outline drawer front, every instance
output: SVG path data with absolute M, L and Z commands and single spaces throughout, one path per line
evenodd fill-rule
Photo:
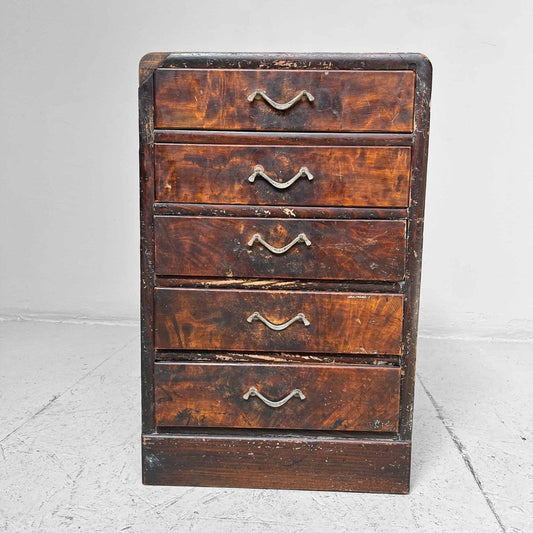
M 258 146 L 155 144 L 155 159 L 156 201 L 165 202 L 224 204 L 289 205 L 367 207 L 407 207 L 409 203 L 409 184 L 411 147 L 356 147 Z
M 271 364 L 155 363 L 155 409 L 156 425 L 160 427 L 203 427 L 260 428 L 391 432 L 398 430 L 400 369 L 392 367 L 303 365 Z
M 406 222 L 401 220 L 387 221 L 349 220 L 311 220 L 195 217 L 155 216 L 155 273 L 162 275 L 209 277 L 258 277 L 304 279 L 339 279 L 397 281 L 404 278 L 405 268 Z
M 265 351 L 402 355 L 403 296 L 398 294 L 342 293 L 334 292 L 241 290 L 168 288 L 156 288 L 155 293 L 155 347 L 159 349 Z
M 290 71 L 286 70 L 158 69 L 155 74 L 155 128 L 166 128 L 224 130 L 307 131 L 380 132 L 411 132 L 413 128 L 414 88 L 415 74 L 411 71 Z M 304 96 L 288 105 L 303 92 L 311 96 Z M 285 104 L 286 110 L 276 109 L 277 104 Z M 266 98 L 258 95 L 257 91 L 262 91 Z

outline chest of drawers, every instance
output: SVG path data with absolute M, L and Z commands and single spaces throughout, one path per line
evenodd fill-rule
M 402 493 L 409 491 L 413 397 L 428 134 L 431 64 L 420 54 L 332 54 L 326 55 L 157 53 L 145 55 L 140 64 L 141 306 L 142 333 L 143 479 L 148 484 L 336 490 Z

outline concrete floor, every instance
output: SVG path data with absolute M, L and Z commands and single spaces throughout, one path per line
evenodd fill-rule
M 401 496 L 320 492 L 175 487 L 144 487 L 140 482 L 140 376 L 138 331 L 137 327 L 8 321 L 0 323 L 0 531 L 21 532 L 99 531 L 126 532 L 331 532 L 525 532 L 533 532 L 533 399 L 532 344 L 420 338 L 419 351 L 411 495 Z

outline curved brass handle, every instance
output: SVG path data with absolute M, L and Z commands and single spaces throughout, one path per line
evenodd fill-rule
M 263 99 L 271 106 L 275 109 L 281 111 L 288 110 L 301 100 L 307 99 L 309 102 L 313 102 L 315 98 L 309 91 L 303 90 L 296 96 L 288 102 L 284 103 L 279 103 L 271 99 L 264 91 L 260 90 L 256 90 L 247 97 L 247 98 L 250 103 L 257 99 Z
M 307 167 L 301 167 L 300 169 L 292 178 L 285 182 L 281 183 L 275 181 L 266 174 L 263 167 L 260 165 L 256 165 L 252 174 L 248 177 L 248 181 L 252 183 L 255 181 L 256 177 L 261 177 L 264 179 L 274 187 L 278 189 L 285 189 L 289 187 L 302 176 L 306 176 L 310 182 L 315 178 L 310 172 Z
M 295 322 L 301 320 L 306 327 L 310 325 L 310 321 L 307 319 L 303 313 L 299 313 L 295 316 L 289 320 L 284 323 L 280 324 L 274 324 L 269 321 L 262 316 L 259 312 L 254 312 L 247 318 L 247 322 L 251 323 L 255 320 L 259 320 L 272 330 L 276 331 L 280 331 L 284 330 Z
M 255 233 L 247 244 L 251 248 L 255 242 L 259 242 L 261 244 L 271 252 L 275 254 L 282 254 L 286 252 L 296 244 L 302 242 L 306 244 L 306 246 L 310 246 L 311 242 L 304 233 L 300 234 L 288 244 L 286 246 L 279 248 L 272 246 L 263 239 L 260 234 Z
M 278 401 L 274 401 L 270 400 L 261 394 L 257 389 L 257 388 L 252 386 L 243 396 L 243 400 L 248 400 L 251 396 L 255 396 L 262 400 L 265 404 L 273 408 L 277 408 L 282 406 L 290 400 L 293 396 L 298 396 L 302 401 L 306 399 L 305 395 L 304 395 L 300 389 L 295 389 L 290 392 L 287 396 Z

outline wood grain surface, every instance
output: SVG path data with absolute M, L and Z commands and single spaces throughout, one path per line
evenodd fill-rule
M 413 128 L 414 87 L 414 72 L 407 71 L 331 71 L 216 69 L 163 69 L 155 70 L 155 127 L 172 129 L 253 130 L 368 132 L 410 132 Z M 315 101 L 302 100 L 286 111 L 275 110 L 262 100 L 248 101 L 247 97 L 257 90 L 265 91 L 268 96 L 279 103 L 289 102 L 303 90 L 310 92 Z
M 336 279 L 398 281 L 404 278 L 406 228 L 405 221 L 327 220 L 312 220 L 205 217 L 183 217 L 155 216 L 155 248 L 156 274 L 174 276 L 232 277 L 307 279 Z M 307 242 L 301 240 L 283 254 L 273 253 L 256 240 L 249 246 L 255 235 L 260 235 L 264 241 L 274 247 L 281 248 L 289 244 L 300 235 L 305 235 Z
M 158 349 L 279 351 L 401 355 L 402 349 L 403 296 L 398 294 L 382 294 L 288 291 L 164 288 L 155 288 L 155 344 Z M 274 324 L 282 324 L 302 312 L 310 323 L 307 327 L 300 319 L 282 331 L 271 330 L 259 320 L 246 321 L 255 311 Z
M 301 429 L 320 430 L 393 432 L 398 428 L 400 370 L 398 367 L 342 366 L 283 364 L 206 363 L 155 363 L 155 405 L 156 425 L 162 426 Z M 300 390 L 305 397 L 293 396 L 283 405 L 277 408 L 266 405 L 258 396 L 242 397 L 253 386 L 268 400 L 279 401 L 295 390 Z
M 409 203 L 409 178 L 411 154 L 411 147 L 368 146 L 364 147 L 270 146 L 244 146 L 189 144 L 155 144 L 156 202 L 204 203 L 209 204 L 234 204 L 371 207 L 407 207 Z M 256 177 L 253 183 L 248 180 L 257 165 L 261 166 L 269 177 L 276 182 L 283 183 L 294 177 L 305 166 L 313 176 L 312 181 L 303 176 L 286 189 L 278 189 L 261 177 Z
M 141 180 L 143 482 L 153 484 L 361 491 L 408 493 L 427 156 L 432 67 L 422 54 L 298 54 L 154 53 L 141 60 L 139 93 Z M 206 364 L 228 366 L 224 382 L 239 383 L 240 376 L 251 377 L 254 365 L 304 367 L 391 369 L 400 379 L 399 414 L 394 432 L 359 430 L 284 428 L 281 423 L 268 429 L 258 427 L 274 419 L 256 396 L 246 401 L 253 415 L 250 426 L 231 410 L 218 409 L 234 400 L 228 397 L 205 415 L 222 423 L 244 423 L 239 427 L 201 426 L 202 417 L 192 411 L 190 425 L 157 425 L 154 381 L 163 362 L 172 365 Z M 334 248 L 332 270 L 320 274 L 338 276 L 346 267 L 340 256 L 363 236 L 336 224 L 341 221 L 391 221 L 408 227 L 401 273 L 385 258 L 375 262 L 374 275 L 391 279 L 366 279 L 371 256 L 380 259 L 367 240 L 362 247 L 369 259 L 358 257 L 350 267 L 360 274 L 342 279 L 322 277 L 297 278 L 296 271 L 306 272 L 305 260 L 293 265 L 294 277 L 276 277 L 265 251 L 255 244 L 249 255 L 259 252 L 252 267 L 266 271 L 267 277 L 239 276 L 227 268 L 233 249 L 223 248 L 224 265 L 214 262 L 218 227 L 202 226 L 201 247 L 210 248 L 212 263 L 197 264 L 193 243 L 180 241 L 179 229 L 193 236 L 197 217 L 266 220 L 272 225 L 256 227 L 281 247 L 295 226 L 283 222 L 333 222 L 348 248 Z M 183 268 L 178 275 L 156 273 L 156 214 L 191 218 L 162 238 L 177 257 L 161 259 L 157 264 Z M 271 98 L 284 103 L 304 89 L 315 95 L 314 101 L 303 100 L 287 111 L 273 110 L 264 100 L 246 100 L 254 90 L 264 90 Z M 313 180 L 301 179 L 281 192 L 258 176 L 253 184 L 246 180 L 257 164 L 277 183 L 287 181 L 304 165 L 313 173 Z M 308 327 L 298 320 L 282 331 L 272 331 L 259 321 L 247 322 L 248 312 L 259 311 L 276 325 L 302 312 L 310 321 Z M 209 398 L 226 389 L 217 372 L 195 372 L 185 383 L 213 385 Z M 342 380 L 312 379 L 310 368 L 299 376 L 317 384 L 330 405 L 332 392 L 342 387 Z M 273 375 L 264 370 L 253 375 L 263 380 L 275 400 L 286 394 Z M 170 392 L 169 405 L 178 405 L 181 380 L 170 374 L 163 380 Z M 334 408 L 345 415 L 341 424 L 357 424 L 357 410 L 348 410 L 349 403 Z M 236 236 L 224 227 L 241 245 L 248 227 L 244 221 Z M 323 404 L 312 409 L 324 413 L 324 424 L 330 421 Z M 300 244 L 288 252 L 304 259 Z M 297 410 L 299 400 L 293 398 L 284 407 Z M 243 365 L 246 375 L 233 371 L 230 365 Z M 386 247 L 390 232 L 376 236 Z M 175 413 L 171 408 L 167 421 L 172 424 Z M 322 423 L 316 418 L 305 424 Z
M 375 441 L 352 438 L 339 439 L 297 436 L 249 436 L 235 433 L 227 435 L 179 435 L 171 436 L 155 435 L 143 437 L 143 464 L 144 482 L 148 484 L 167 485 L 211 486 L 342 491 L 405 493 L 409 492 L 409 479 L 411 448 L 410 442 L 386 440 Z

